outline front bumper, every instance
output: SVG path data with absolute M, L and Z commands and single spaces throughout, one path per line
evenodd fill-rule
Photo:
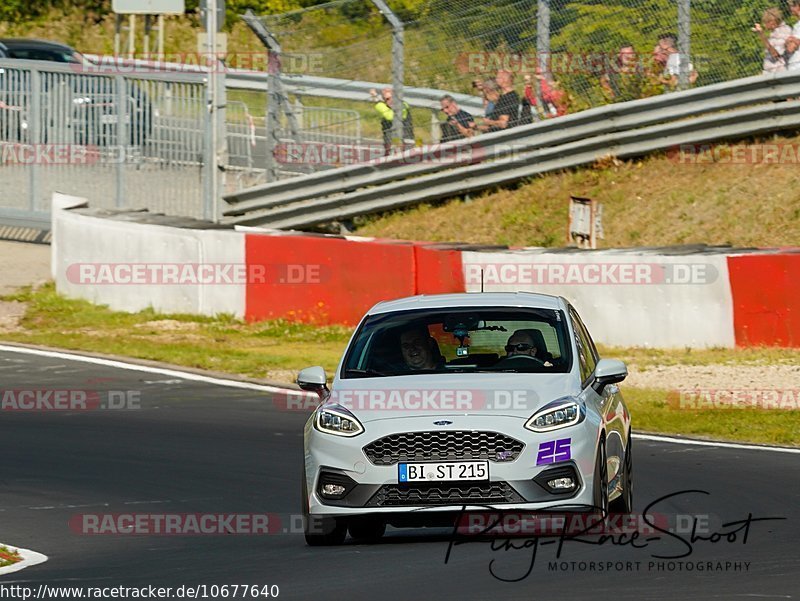
M 431 427 L 432 421 L 440 416 L 386 419 L 365 423 L 365 433 L 350 439 L 322 433 L 314 429 L 311 420 L 305 426 L 305 469 L 309 514 L 340 516 L 371 514 L 397 514 L 413 512 L 446 513 L 492 509 L 530 511 L 563 510 L 591 507 L 598 426 L 587 419 L 576 425 L 545 433 L 534 433 L 524 428 L 525 419 L 508 416 L 445 416 L 455 424 L 442 427 Z M 362 449 L 374 441 L 399 432 L 424 432 L 432 429 L 444 432 L 449 430 L 502 433 L 524 443 L 524 447 L 513 461 L 489 461 L 489 481 L 398 483 L 398 465 L 375 465 Z M 578 485 L 572 491 L 553 493 L 541 481 L 573 473 Z M 321 477 L 324 482 L 332 478 L 346 484 L 347 492 L 340 498 L 325 498 L 320 491 Z M 553 442 L 568 440 L 569 454 L 560 453 L 556 460 L 550 460 L 544 452 Z

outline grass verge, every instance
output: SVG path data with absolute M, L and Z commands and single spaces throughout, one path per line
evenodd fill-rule
M 432 205 L 426 204 L 376 217 L 361 218 L 357 231 L 359 235 L 446 242 L 454 241 L 515 246 L 561 247 L 567 244 L 565 233 L 568 220 L 568 202 L 571 195 L 595 199 L 603 204 L 604 239 L 598 243 L 601 248 L 698 244 L 766 247 L 796 246 L 800 237 L 800 178 L 795 164 L 786 162 L 741 164 L 723 160 L 680 164 L 677 153 L 657 154 L 638 160 L 602 159 L 593 166 L 534 177 L 512 188 L 475 194 L 469 203 L 458 199 Z M 775 148 L 779 144 L 794 148 L 800 141 L 800 137 L 776 136 L 754 141 L 742 141 L 754 148 Z M 732 150 L 720 145 L 719 153 L 724 156 Z
M 321 365 L 331 374 L 353 330 L 342 326 L 321 326 L 295 323 L 282 320 L 248 324 L 227 315 L 211 318 L 183 315 L 164 315 L 148 310 L 133 314 L 117 312 L 84 301 L 67 299 L 57 294 L 52 283 L 34 290 L 29 287 L 0 300 L 27 302 L 27 310 L 17 328 L 0 334 L 0 338 L 8 341 L 119 355 L 282 382 L 291 382 L 299 369 L 311 365 Z M 800 445 L 800 411 L 741 409 L 683 409 L 667 404 L 669 390 L 623 388 L 637 430 L 771 444 Z M 800 364 L 800 350 L 774 349 L 754 349 L 666 350 L 609 348 L 601 350 L 604 356 L 620 358 L 641 368 L 660 365 L 770 365 L 778 363 Z
M 0 545 L 0 568 L 8 566 L 22 561 L 22 557 L 20 555 L 17 551 L 13 551 L 6 546 Z
M 718 440 L 727 440 L 767 444 L 796 446 L 800 445 L 800 411 L 784 410 L 771 410 L 748 408 L 714 409 L 686 409 L 668 404 L 668 391 L 656 389 L 642 389 L 626 387 L 623 391 L 624 397 L 632 416 L 634 430 L 641 431 L 667 433 Z

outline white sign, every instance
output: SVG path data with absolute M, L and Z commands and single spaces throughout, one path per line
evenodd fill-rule
M 112 9 L 114 13 L 121 14 L 133 14 L 152 15 L 183 14 L 185 11 L 185 4 L 184 0 L 112 0 Z

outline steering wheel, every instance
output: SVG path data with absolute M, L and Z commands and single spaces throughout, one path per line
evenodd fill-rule
M 517 366 L 523 368 L 530 365 L 528 361 L 536 362 L 540 367 L 544 367 L 545 361 L 534 356 L 526 355 L 515 355 L 511 356 L 507 356 L 502 358 L 496 363 L 494 367 L 510 368 Z

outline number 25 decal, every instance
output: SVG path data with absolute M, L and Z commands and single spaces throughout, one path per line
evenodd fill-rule
M 536 465 L 543 465 L 563 461 L 571 460 L 571 438 L 567 438 L 544 442 L 539 445 Z

